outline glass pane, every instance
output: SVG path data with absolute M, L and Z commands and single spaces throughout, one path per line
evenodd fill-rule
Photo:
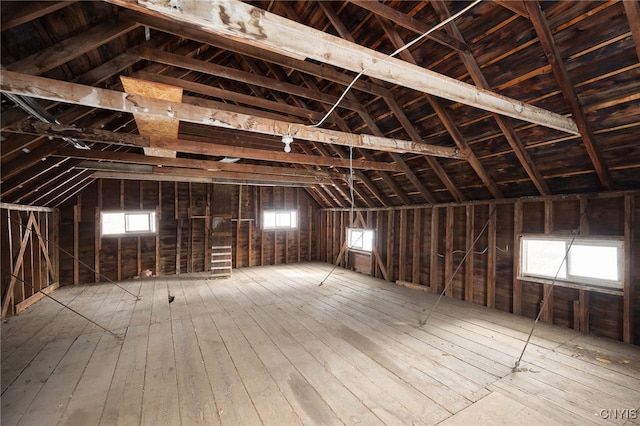
M 287 228 L 291 227 L 291 216 L 289 212 L 288 212 L 283 213 L 281 212 L 276 214 L 276 227 L 281 228 Z
M 566 252 L 566 246 L 564 241 L 544 240 L 546 239 L 532 240 L 524 240 L 523 245 L 523 251 L 522 274 L 536 275 L 553 278 L 556 277 L 556 272 L 558 278 L 567 278 L 566 267 L 566 262 L 563 262 Z
M 362 248 L 363 240 L 363 232 L 360 230 L 349 230 L 349 248 Z
M 290 224 L 291 228 L 297 228 L 297 211 L 294 210 L 290 212 Z
M 151 231 L 150 221 L 150 217 L 149 213 L 129 213 L 125 215 L 126 223 L 126 232 L 147 232 Z
M 372 251 L 373 247 L 373 238 L 374 232 L 370 230 L 364 232 L 363 241 L 363 249 L 367 251 Z
M 102 235 L 123 234 L 125 233 L 125 226 L 124 213 L 102 213 L 101 218 L 101 227 Z
M 574 244 L 571 248 L 569 254 L 569 274 L 578 276 L 616 281 L 619 280 L 618 261 L 618 252 L 617 247 Z
M 275 212 L 265 211 L 264 214 L 263 227 L 266 228 L 275 228 L 276 224 L 276 216 Z

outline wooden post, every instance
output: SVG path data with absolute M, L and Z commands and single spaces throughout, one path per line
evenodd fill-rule
M 496 250 L 497 240 L 496 236 L 497 226 L 497 210 L 492 216 L 491 213 L 492 209 L 497 209 L 497 205 L 491 202 L 488 206 L 488 212 L 491 216 L 488 227 L 488 249 L 487 272 L 486 307 L 495 308 L 496 271 Z
M 444 285 L 447 286 L 444 294 L 448 297 L 453 297 L 453 253 L 454 231 L 454 211 L 455 207 L 449 206 L 446 209 L 445 240 L 445 276 Z
M 439 293 L 438 251 L 439 231 L 439 207 L 432 207 L 431 226 L 431 240 L 430 263 L 430 288 L 433 293 Z
M 73 207 L 73 212 L 74 216 L 73 223 L 73 253 L 74 257 L 73 262 L 73 284 L 75 285 L 79 284 L 79 224 L 80 220 L 79 205 L 75 204 Z M 82 197 L 80 195 L 78 198 Z
M 235 240 L 236 238 L 234 261 L 235 259 L 235 267 L 238 268 L 241 266 L 239 262 L 239 250 L 241 246 L 240 237 L 241 239 L 240 233 L 241 229 L 242 211 L 242 194 L 243 184 L 238 185 L 238 205 L 237 216 L 238 214 L 236 225 Z
M 472 249 L 472 245 L 475 238 L 474 216 L 475 212 L 473 205 L 467 205 L 465 210 L 466 216 L 466 251 L 470 251 L 467 257 L 465 265 L 465 273 L 464 300 L 469 301 L 473 301 L 474 285 L 473 281 L 474 277 L 474 249 Z
M 422 253 L 421 246 L 422 237 L 421 232 L 421 215 L 422 209 L 416 208 L 414 211 L 413 232 L 412 257 L 412 283 L 416 284 L 420 284 L 421 257 Z
M 161 210 L 162 202 L 162 182 L 158 182 L 158 204 L 156 207 L 156 223 L 155 246 L 155 272 L 156 276 L 161 276 L 161 251 L 160 242 L 161 222 L 162 208 Z
M 395 228 L 394 218 L 395 214 L 394 210 L 388 210 L 387 213 L 388 216 L 387 221 L 388 226 L 387 231 L 387 249 L 386 268 L 389 280 L 394 281 L 395 276 L 394 272 L 394 244 Z
M 520 266 L 520 235 L 522 228 L 522 200 L 517 200 L 514 205 L 514 215 L 513 262 L 514 267 L 513 270 L 513 293 L 512 309 L 514 314 L 518 315 L 522 315 L 522 305 L 521 301 L 522 293 L 522 283 L 517 278 Z
M 403 208 L 400 212 L 399 234 L 399 251 L 398 255 L 399 261 L 399 265 L 398 278 L 403 281 L 406 281 L 407 259 L 406 247 L 407 241 L 407 230 L 408 210 Z
M 103 189 L 103 182 L 100 178 L 98 181 L 98 188 L 97 192 L 98 200 L 96 209 L 94 223 L 95 221 L 95 229 L 94 256 L 94 282 L 100 282 L 100 272 L 101 250 L 102 245 L 101 222 L 101 216 L 103 205 L 102 193 Z
M 542 314 L 542 321 L 549 324 L 553 324 L 553 311 L 554 309 L 553 304 L 554 300 L 553 295 L 553 287 L 549 284 L 543 284 L 543 300 L 541 300 L 541 306 L 544 306 L 544 310 Z M 545 199 L 544 204 L 544 209 L 545 213 L 544 218 L 544 234 L 550 234 L 554 232 L 553 202 L 549 199 Z
M 624 201 L 624 250 L 623 301 L 623 341 L 626 343 L 633 343 L 634 333 L 634 326 L 633 293 L 632 272 L 631 268 L 632 264 L 632 258 L 631 254 L 633 249 L 633 241 L 635 200 L 632 195 L 626 195 Z

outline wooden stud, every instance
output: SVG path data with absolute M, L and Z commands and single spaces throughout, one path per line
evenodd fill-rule
M 449 205 L 446 209 L 445 238 L 445 278 L 444 282 L 446 287 L 445 294 L 448 297 L 453 297 L 453 272 L 454 264 L 453 266 L 454 234 L 454 219 L 455 207 Z
M 488 212 L 491 216 L 488 227 L 488 249 L 487 272 L 486 303 L 486 307 L 495 308 L 496 274 L 496 251 L 497 239 L 496 235 L 497 229 L 497 210 L 495 214 L 491 215 L 492 209 L 497 209 L 497 205 L 491 202 L 488 206 Z
M 633 297 L 634 285 L 632 281 L 632 273 L 633 257 L 632 259 L 634 224 L 635 202 L 634 196 L 626 195 L 624 199 L 624 253 L 623 292 L 623 341 L 626 343 L 634 343 L 634 320 Z
M 412 283 L 416 284 L 420 284 L 421 281 L 420 276 L 421 267 L 422 249 L 421 245 L 422 241 L 421 219 L 422 209 L 417 208 L 413 210 L 414 212 L 413 230 L 412 233 L 413 237 L 412 252 Z
M 522 214 L 522 209 L 523 205 L 521 200 L 517 200 L 514 205 L 514 226 L 513 249 L 513 288 L 512 292 L 513 296 L 512 307 L 513 313 L 517 315 L 522 315 L 522 282 L 517 279 L 520 267 L 520 258 L 521 254 L 520 249 L 520 235 L 522 231 L 522 223 L 523 219 Z
M 395 211 L 390 209 L 387 213 L 387 231 L 386 242 L 387 240 L 386 248 L 387 252 L 386 265 L 386 269 L 388 274 L 389 280 L 393 281 L 395 276 L 395 264 L 394 251 L 395 229 L 395 221 L 394 223 Z
M 162 208 L 161 210 L 162 202 L 162 182 L 158 182 L 158 204 L 155 209 L 156 211 L 156 223 L 155 246 L 155 276 L 162 276 L 161 269 L 161 257 L 160 236 L 161 230 Z
M 475 236 L 474 217 L 475 213 L 473 205 L 467 205 L 465 209 L 466 217 L 466 243 L 465 250 L 469 253 L 465 262 L 464 293 L 464 300 L 469 301 L 473 301 L 474 289 L 474 250 L 472 246 Z
M 433 293 L 439 293 L 439 279 L 438 256 L 439 228 L 439 207 L 432 207 L 431 226 L 431 241 L 430 264 L 430 288 Z
M 407 268 L 406 261 L 407 255 L 406 251 L 407 237 L 407 229 L 408 211 L 404 209 L 400 211 L 399 236 L 399 254 L 398 252 L 399 264 L 398 279 L 406 282 L 406 273 Z
M 74 256 L 73 263 L 73 284 L 75 285 L 79 284 L 79 228 L 80 216 L 78 203 L 73 206 L 73 252 Z

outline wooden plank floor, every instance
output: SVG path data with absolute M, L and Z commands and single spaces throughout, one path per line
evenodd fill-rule
M 63 287 L 52 296 L 122 337 L 118 339 L 47 298 L 2 324 L 2 425 L 169 425 L 408 424 L 577 424 L 640 424 L 640 348 L 582 334 L 558 327 L 539 324 L 517 372 L 511 372 L 533 324 L 530 320 L 444 297 L 425 325 L 418 327 L 435 303 L 437 297 L 338 268 L 322 286 L 318 285 L 332 267 L 321 262 L 238 269 L 229 280 L 208 280 L 203 273 L 119 283 L 140 300 L 112 284 Z M 169 305 L 166 292 L 175 295 L 175 301 Z

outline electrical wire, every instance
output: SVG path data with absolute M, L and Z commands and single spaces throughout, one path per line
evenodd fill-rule
M 482 1 L 483 0 L 477 0 L 460 11 L 441 22 L 430 29 L 410 42 L 399 48 L 380 61 L 375 62 L 361 70 L 353 79 L 336 102 L 319 122 L 313 125 L 309 125 L 308 127 L 318 127 L 323 124 L 343 100 L 348 92 L 362 75 L 370 69 L 386 61 L 412 46 L 436 30 L 462 15 Z
M 454 278 L 459 270 L 466 260 L 468 256 L 479 239 L 487 228 L 490 222 L 492 217 L 495 213 L 497 209 L 495 205 L 490 213 L 487 221 L 459 263 L 449 280 L 440 294 L 436 302 L 427 315 L 425 319 L 419 322 L 419 327 L 424 326 L 428 321 L 431 315 L 434 311 L 447 290 L 452 283 Z
M 580 231 L 581 226 L 591 204 L 588 201 L 587 205 L 581 215 L 578 227 L 573 234 L 572 238 L 566 250 L 563 258 L 559 265 L 555 275 L 546 293 L 543 294 L 543 302 L 539 312 L 535 319 L 527 339 L 519 357 L 512 368 L 512 373 L 522 371 L 519 367 L 521 361 L 531 339 L 537 324 L 546 308 L 550 295 L 557 280 L 559 274 L 563 266 L 566 262 L 571 248 L 574 243 L 576 238 Z
M 57 303 L 88 321 L 98 327 L 112 335 L 118 339 L 122 339 L 122 336 L 119 335 L 99 324 L 77 311 L 48 294 L 40 289 L 38 289 L 26 281 L 20 278 L 11 272 L 8 271 L 0 266 L 0 270 L 7 273 L 14 278 L 20 281 L 34 290 L 53 300 L 53 301 Z

